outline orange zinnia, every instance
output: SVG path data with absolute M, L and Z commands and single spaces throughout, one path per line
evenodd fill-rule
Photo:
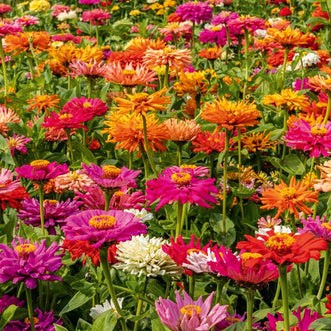
M 115 149 L 125 149 L 131 154 L 139 148 L 138 158 L 140 156 L 142 147 L 146 150 L 144 140 L 143 120 L 142 116 L 135 114 L 127 114 L 121 115 L 117 113 L 114 113 L 109 116 L 105 116 L 110 120 L 103 122 L 109 127 L 103 130 L 102 133 L 109 133 L 107 142 L 117 143 Z M 168 138 L 168 133 L 167 129 L 163 123 L 159 123 L 159 121 L 154 114 L 146 114 L 147 137 L 149 148 L 156 152 L 157 150 L 162 151 L 166 150 L 165 142 Z
M 329 75 L 325 77 L 318 75 L 308 78 L 309 82 L 309 86 L 318 92 L 323 91 L 330 97 L 331 95 L 331 76 L 329 76 Z
M 138 37 L 129 41 L 128 45 L 127 45 L 126 49 L 130 51 L 142 51 L 144 52 L 149 48 L 156 50 L 158 49 L 162 49 L 166 47 L 166 43 L 158 37 L 157 40 L 152 40 L 148 38 Z
M 253 126 L 259 123 L 257 119 L 261 116 L 254 103 L 250 103 L 243 101 L 232 102 L 223 97 L 215 100 L 214 103 L 206 103 L 201 113 L 201 118 L 206 120 L 209 122 L 218 124 L 220 127 L 225 128 L 229 130 L 236 128 Z
M 59 108 L 58 104 L 60 101 L 60 99 L 58 95 L 36 95 L 34 98 L 27 100 L 28 104 L 30 105 L 27 111 L 30 111 L 36 109 L 38 114 L 42 111 L 43 111 L 47 114 L 49 109 L 52 108 Z
M 168 109 L 165 105 L 170 104 L 171 100 L 171 96 L 161 96 L 168 90 L 165 88 L 161 89 L 161 90 L 149 95 L 148 93 L 137 93 L 133 95 L 127 94 L 128 99 L 120 98 L 114 98 L 114 100 L 118 105 L 117 107 L 113 107 L 120 113 L 131 113 L 140 114 L 146 116 L 147 111 L 155 111 L 157 110 L 162 111 Z
M 267 31 L 267 35 L 265 39 L 265 41 L 269 42 L 276 42 L 280 43 L 283 47 L 288 48 L 290 48 L 294 46 L 304 45 L 308 44 L 308 42 L 310 38 L 309 33 L 305 34 L 304 34 L 299 30 L 301 29 L 292 29 L 289 27 L 285 28 L 287 29 L 281 31 L 277 29 L 273 28 L 269 28 Z
M 317 196 L 319 192 L 316 192 L 309 190 L 309 183 L 308 185 L 301 181 L 296 182 L 295 177 L 291 177 L 290 184 L 288 185 L 282 181 L 279 185 L 275 184 L 274 188 L 270 188 L 262 192 L 261 202 L 264 205 L 259 208 L 264 209 L 271 209 L 276 208 L 278 209 L 277 213 L 274 217 L 275 219 L 279 218 L 284 211 L 288 209 L 290 213 L 295 215 L 296 218 L 299 218 L 298 210 L 303 212 L 308 215 L 314 212 L 309 207 L 304 204 L 307 202 L 318 202 Z
M 200 126 L 194 119 L 190 120 L 186 119 L 187 120 L 181 120 L 174 118 L 170 118 L 163 123 L 167 127 L 169 136 L 169 140 L 171 140 L 177 142 L 182 141 L 180 142 L 185 142 L 194 140 L 200 131 Z

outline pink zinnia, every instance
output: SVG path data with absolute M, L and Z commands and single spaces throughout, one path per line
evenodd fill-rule
M 147 226 L 141 222 L 141 219 L 137 218 L 131 213 L 118 210 L 112 210 L 108 211 L 100 210 L 87 210 L 66 218 L 66 225 L 62 227 L 67 240 L 86 240 L 90 242 L 93 247 L 100 248 L 105 243 L 110 244 L 115 242 L 119 242 L 129 240 L 134 236 L 147 233 Z
M 235 28 L 239 30 L 238 33 L 243 33 L 242 29 L 244 29 L 250 31 L 255 31 L 259 29 L 265 30 L 265 22 L 263 19 L 254 17 L 246 16 L 242 16 L 238 18 L 228 22 L 228 27 L 231 28 L 231 27 Z
M 163 324 L 173 331 L 207 331 L 212 329 L 217 324 L 227 317 L 227 306 L 221 306 L 217 303 L 212 309 L 211 307 L 214 291 L 209 295 L 205 301 L 203 301 L 202 297 L 195 301 L 183 290 L 183 299 L 176 290 L 176 303 L 168 299 L 159 298 L 159 302 L 155 302 L 156 310 Z
M 301 233 L 309 232 L 313 234 L 317 237 L 319 238 L 323 238 L 329 242 L 331 242 L 331 220 L 327 221 L 326 220 L 326 216 L 321 217 L 317 215 L 315 219 L 311 217 L 310 217 L 306 219 L 301 219 L 303 225 L 304 225 L 303 229 L 298 229 L 298 232 Z
M 212 9 L 207 3 L 203 2 L 187 2 L 183 4 L 178 6 L 175 13 L 181 17 L 183 21 L 187 20 L 199 24 L 203 22 L 206 22 L 211 20 L 213 14 Z
M 310 152 L 309 157 L 319 157 L 322 155 L 326 157 L 330 155 L 329 151 L 331 150 L 331 121 L 329 121 L 325 124 L 314 124 L 312 125 L 302 119 L 300 119 L 294 123 L 290 127 L 284 138 L 286 145 L 291 147 L 292 149 L 296 149 Z
M 35 25 L 39 23 L 39 18 L 35 16 L 29 15 L 25 15 L 25 16 L 17 18 L 16 21 L 16 22 L 25 27 L 26 26 Z
M 60 14 L 64 12 L 66 13 L 70 12 L 71 9 L 70 6 L 60 5 L 53 5 L 51 8 L 51 10 L 53 10 L 52 14 L 51 12 L 51 16 L 56 17 Z
M 15 21 L 9 21 L 11 22 L 5 21 L 1 21 L 0 24 L 0 38 L 7 36 L 5 35 L 13 34 L 17 34 L 17 32 L 23 32 L 21 25 Z
M 177 167 L 171 167 L 164 170 L 157 179 L 150 180 L 146 183 L 147 187 L 146 192 L 146 199 L 149 200 L 148 206 L 159 199 L 160 199 L 155 211 L 159 210 L 162 206 L 175 201 L 179 201 L 183 204 L 190 202 L 206 208 L 212 207 L 206 202 L 213 203 L 217 203 L 216 195 L 218 191 L 217 187 L 214 185 L 215 179 L 207 178 L 206 179 L 197 177 L 194 173 L 194 171 L 177 171 Z M 214 192 L 215 196 L 212 195 Z
M 100 0 L 79 0 L 79 4 L 84 4 L 88 5 L 95 4 L 99 4 L 100 2 Z
M 19 117 L 14 111 L 10 109 L 5 107 L 4 105 L 0 105 L 0 134 L 6 136 L 8 131 L 10 131 L 10 129 L 7 124 L 11 122 L 13 123 L 17 123 L 21 121 Z M 0 23 L 0 27 L 1 29 L 1 25 Z
M 15 172 L 16 171 L 20 177 L 27 178 L 33 181 L 46 181 L 52 179 L 69 171 L 67 164 L 57 164 L 57 162 L 50 162 L 46 160 L 39 160 L 33 160 L 30 164 L 15 168 Z
M 106 70 L 106 65 L 102 63 L 97 62 L 95 59 L 92 59 L 87 63 L 81 60 L 75 60 L 71 63 L 69 67 L 71 71 L 70 76 L 75 77 L 82 75 L 87 77 L 94 78 L 103 77 Z
M 28 151 L 26 144 L 31 141 L 31 139 L 23 135 L 19 136 L 15 133 L 14 133 L 13 137 L 6 138 L 6 140 L 12 156 L 14 156 L 16 150 L 19 151 L 24 154 Z
M 56 242 L 53 242 L 48 249 L 45 240 L 31 244 L 28 239 L 18 238 L 18 244 L 15 239 L 12 243 L 13 249 L 4 244 L 0 244 L 0 248 L 1 252 L 0 257 L 0 283 L 12 280 L 14 284 L 23 281 L 29 289 L 34 289 L 37 285 L 37 280 L 47 280 L 51 281 L 62 280 L 62 278 L 52 274 L 62 266 L 62 262 L 61 258 L 64 254 L 57 254 L 60 247 Z
M 111 17 L 109 13 L 101 9 L 95 9 L 91 11 L 84 11 L 82 15 L 82 21 L 85 22 L 91 22 L 93 26 L 94 25 L 102 25 L 106 24 L 106 20 L 111 18 L 109 17 Z
M 8 193 L 20 187 L 20 183 L 19 179 L 14 180 L 14 174 L 11 170 L 3 168 L 1 168 L 0 175 L 0 194 Z
M 12 10 L 11 6 L 3 3 L 1 3 L 0 6 L 0 12 L 1 14 L 9 12 Z

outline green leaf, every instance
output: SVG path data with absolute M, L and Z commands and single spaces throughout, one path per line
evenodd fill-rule
M 56 331 L 68 331 L 68 329 L 60 325 L 56 324 L 54 324 L 55 330 Z
M 320 17 L 311 17 L 307 22 L 307 24 L 310 24 L 314 26 L 315 25 L 321 24 L 322 25 L 329 25 L 329 21 L 324 18 Z
M 282 160 L 278 158 L 274 157 L 266 157 L 266 161 L 271 162 L 274 167 L 278 169 L 280 168 L 292 175 L 303 175 L 305 172 L 305 167 L 304 165 L 297 155 L 293 154 L 286 156 L 285 160 Z
M 77 292 L 68 303 L 61 311 L 59 314 L 60 316 L 71 311 L 76 309 L 80 307 L 86 303 L 90 300 L 91 300 L 92 296 L 88 296 L 84 294 L 81 292 Z
M 322 330 L 331 330 L 331 317 L 326 317 L 324 318 L 318 319 L 311 324 L 309 325 L 309 329 L 317 331 Z
M 6 308 L 3 312 L 1 316 L 0 323 L 0 330 L 4 330 L 3 329 L 8 322 L 11 321 L 12 317 L 14 316 L 15 312 L 18 307 L 15 305 L 10 305 L 10 306 Z
M 94 322 L 92 326 L 92 331 L 110 331 L 114 330 L 118 320 L 118 318 L 115 314 L 115 313 L 110 310 L 101 314 Z
M 244 331 L 246 327 L 246 323 L 244 322 L 237 322 L 239 323 L 235 323 L 228 327 L 222 330 L 225 331 Z
M 77 331 L 92 331 L 92 325 L 86 321 L 80 318 L 77 323 L 76 330 Z
M 170 330 L 162 324 L 159 318 L 156 319 L 154 319 L 151 321 L 152 331 L 165 331 Z
M 251 189 L 247 187 L 243 186 L 239 187 L 241 188 L 232 188 L 232 189 L 234 196 L 236 196 L 240 198 L 246 198 L 250 196 L 256 192 L 256 189 Z
M 73 149 L 74 151 L 78 151 L 81 155 L 81 161 L 86 164 L 88 165 L 91 163 L 97 164 L 97 161 L 93 153 L 85 146 L 84 146 L 77 141 L 73 141 L 72 144 Z

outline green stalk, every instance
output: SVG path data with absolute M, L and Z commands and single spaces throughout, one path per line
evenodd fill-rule
M 283 307 L 284 329 L 284 331 L 289 331 L 289 313 L 288 294 L 287 276 L 287 272 L 286 270 L 287 266 L 285 265 L 280 265 L 279 268 L 279 279 L 281 288 Z
M 277 286 L 275 295 L 273 301 L 272 306 L 273 308 L 276 307 L 276 304 L 278 300 L 280 292 L 280 281 L 278 278 L 277 282 Z
M 184 205 L 179 201 L 177 201 L 177 218 L 176 233 L 176 237 L 177 239 L 180 234 L 181 236 L 182 224 L 183 207 Z
M 104 191 L 105 205 L 105 211 L 109 211 L 110 202 L 111 198 L 111 194 L 110 196 L 109 192 Z
M 328 120 L 330 115 L 331 105 L 331 93 L 329 93 L 331 92 L 327 93 L 328 97 L 328 101 L 326 113 L 322 124 L 326 124 Z
M 289 49 L 287 48 L 285 48 L 284 57 L 282 73 L 282 79 L 281 81 L 280 92 L 283 88 L 285 83 L 285 79 L 286 67 L 288 57 Z
M 39 194 L 39 202 L 40 218 L 42 233 L 42 234 L 44 237 L 46 236 L 44 222 L 44 211 L 43 206 L 44 196 L 43 185 L 41 182 L 39 185 L 38 196 Z
M 144 299 L 140 298 L 138 300 L 136 312 L 136 316 L 140 316 L 142 312 L 143 306 L 143 300 Z M 148 280 L 148 279 L 147 275 L 144 283 L 144 287 L 143 290 L 142 297 L 144 297 L 146 292 Z M 132 331 L 138 331 L 139 321 L 138 319 L 134 324 L 134 330 Z
M 4 81 L 4 87 L 5 97 L 7 96 L 8 90 L 8 79 L 6 65 L 5 60 L 5 56 L 3 46 L 2 44 L 3 40 L 1 37 L 0 42 L 0 56 L 2 64 L 3 75 Z
M 28 310 L 28 314 L 30 322 L 31 330 L 31 331 L 35 331 L 34 320 L 33 314 L 33 310 L 32 299 L 31 290 L 29 289 L 25 286 L 26 298 Z
M 182 154 L 183 146 L 182 142 L 179 142 L 175 145 L 177 145 L 177 165 L 180 166 L 182 162 Z
M 311 181 L 312 175 L 314 168 L 315 157 L 313 156 L 311 160 L 311 165 L 309 173 L 309 182 Z
M 91 98 L 92 92 L 92 80 L 91 78 L 87 78 L 87 94 L 88 98 Z
M 244 29 L 245 47 L 245 79 L 243 95 L 243 99 L 245 99 L 246 92 L 248 79 L 249 71 L 249 59 L 248 54 L 249 38 L 249 34 L 247 29 Z
M 247 322 L 246 329 L 247 331 L 251 331 L 253 330 L 252 326 L 253 322 L 253 316 L 254 304 L 255 290 L 251 289 L 247 289 L 246 292 L 247 311 L 247 315 L 246 324 Z
M 299 263 L 295 264 L 297 265 L 297 271 L 298 283 L 300 298 L 302 299 L 303 297 L 302 284 L 300 271 L 300 267 Z
M 225 145 L 224 165 L 223 170 L 223 191 L 222 210 L 222 221 L 223 227 L 222 231 L 225 236 L 226 233 L 226 199 L 227 191 L 226 193 L 227 179 L 227 166 L 228 160 L 229 140 L 229 132 L 226 128 Z
M 133 152 L 130 153 L 129 151 L 129 162 L 128 167 L 131 171 L 132 170 L 133 164 Z
M 238 134 L 237 136 L 238 150 L 238 163 L 239 171 L 242 163 L 241 150 L 241 130 L 239 129 L 237 130 Z
M 65 128 L 65 130 L 67 137 L 67 145 L 69 152 L 69 160 L 72 165 L 74 158 L 74 157 L 72 144 L 70 132 L 70 128 Z
M 164 79 L 164 82 L 163 87 L 167 87 L 168 89 L 169 85 L 169 64 L 166 64 Z
M 145 148 L 147 156 L 148 159 L 152 170 L 155 176 L 157 176 L 157 174 L 155 166 L 150 149 L 147 136 L 147 126 L 146 117 L 144 116 L 142 116 L 143 125 L 144 139 Z
M 194 298 L 195 286 L 195 274 L 191 275 L 193 276 L 188 276 L 189 278 L 189 295 L 193 298 Z
M 217 288 L 216 289 L 216 297 L 215 302 L 216 300 L 215 304 L 220 303 L 221 299 L 222 291 L 226 281 L 225 282 L 223 278 L 217 278 L 216 281 Z
M 331 247 L 330 244 L 326 252 L 326 254 L 324 259 L 324 263 L 322 277 L 320 285 L 317 296 L 318 301 L 319 300 L 321 300 L 324 290 L 326 281 L 327 279 L 329 266 L 330 262 L 331 254 Z

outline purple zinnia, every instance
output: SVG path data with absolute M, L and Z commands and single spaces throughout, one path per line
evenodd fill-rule
M 0 283 L 12 280 L 14 285 L 15 283 L 23 281 L 29 289 L 34 289 L 37 285 L 37 280 L 46 280 L 53 281 L 60 280 L 63 278 L 52 274 L 62 266 L 61 258 L 63 254 L 54 255 L 58 252 L 60 246 L 54 241 L 48 249 L 46 246 L 46 240 L 41 240 L 41 243 L 36 242 L 32 245 L 28 239 L 25 242 L 23 238 L 18 238 L 18 243 L 13 239 L 12 245 L 13 249 L 4 244 L 0 244 L 0 250 L 2 251 L 0 255 Z
M 325 215 L 321 220 L 320 216 L 316 216 L 316 218 L 309 217 L 306 221 L 306 219 L 301 219 L 303 225 L 304 225 L 303 229 L 299 229 L 298 232 L 301 233 L 310 232 L 314 234 L 315 236 L 319 238 L 323 238 L 329 242 L 331 242 L 331 221 L 330 219 L 327 223 Z
M 57 225 L 61 226 L 65 224 L 65 220 L 66 218 L 79 212 L 79 206 L 82 202 L 73 201 L 70 199 L 65 200 L 67 201 L 62 202 L 55 200 L 44 200 L 43 204 L 44 218 L 44 225 L 48 230 L 50 234 L 56 234 L 55 226 Z M 22 201 L 22 207 L 17 215 L 19 219 L 23 220 L 24 223 L 36 227 L 40 227 L 41 223 L 40 218 L 40 209 L 39 200 L 32 198 L 27 198 Z
M 136 181 L 136 177 L 142 172 L 140 171 L 130 170 L 126 167 L 118 168 L 112 165 L 105 165 L 101 167 L 91 163 L 90 166 L 83 164 L 82 165 L 87 175 L 98 185 L 103 189 L 126 188 L 131 187 L 136 188 L 137 186 Z
M 206 22 L 211 20 L 213 14 L 212 9 L 207 3 L 201 2 L 187 2 L 183 4 L 178 6 L 175 13 L 181 17 L 183 21 L 189 20 L 190 21 L 199 24 L 202 22 Z
M 99 248 L 105 243 L 111 243 L 129 240 L 134 236 L 147 233 L 145 224 L 141 223 L 141 219 L 137 218 L 131 213 L 126 212 L 119 210 L 112 210 L 108 211 L 100 210 L 87 210 L 66 218 L 66 225 L 62 227 L 67 240 L 86 240 L 90 242 L 93 247 Z
M 21 301 L 16 297 L 10 297 L 7 295 L 3 295 L 0 299 L 0 316 L 3 312 L 3 311 L 11 305 L 14 305 L 18 307 L 22 307 L 24 303 L 24 300 L 21 300 Z
M 212 300 L 214 293 L 213 291 L 204 302 L 201 296 L 195 302 L 184 290 L 183 293 L 184 298 L 182 298 L 176 290 L 176 303 L 168 299 L 159 298 L 159 302 L 155 302 L 156 310 L 163 324 L 173 331 L 196 330 L 204 331 L 211 330 L 213 326 L 221 322 L 227 315 L 227 306 L 220 306 L 218 303 L 211 309 Z
M 79 0 L 79 4 L 87 4 L 85 5 L 99 4 L 100 2 L 100 0 Z
M 299 91 L 303 89 L 308 89 L 309 87 L 309 83 L 308 85 L 309 81 L 308 78 L 305 78 L 302 80 L 298 78 L 298 80 L 297 78 L 293 84 L 293 90 L 295 91 Z
M 20 177 L 27 178 L 33 181 L 46 181 L 54 178 L 60 175 L 67 173 L 69 170 L 66 164 L 61 165 L 56 162 L 50 162 L 46 160 L 41 160 L 36 160 L 32 161 L 29 165 L 24 165 L 21 167 L 14 168 Z

